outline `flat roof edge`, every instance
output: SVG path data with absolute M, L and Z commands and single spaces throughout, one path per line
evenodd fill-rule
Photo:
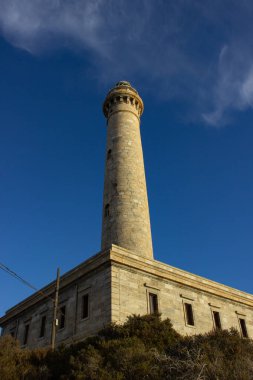
M 253 307 L 253 295 L 249 293 L 228 286 L 203 277 L 163 263 L 159 261 L 145 258 L 135 254 L 134 253 L 120 247 L 113 245 L 110 256 L 111 260 L 116 263 L 138 269 L 140 270 L 176 283 L 201 291 L 231 300 L 231 301 L 244 304 L 250 307 Z

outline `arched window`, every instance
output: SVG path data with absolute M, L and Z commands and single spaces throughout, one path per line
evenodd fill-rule
M 106 204 L 104 211 L 104 216 L 107 217 L 110 215 L 109 204 Z

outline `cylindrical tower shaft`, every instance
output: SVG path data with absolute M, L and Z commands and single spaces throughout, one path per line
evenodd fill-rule
M 152 243 L 149 212 L 144 165 L 140 131 L 140 117 L 143 111 L 143 102 L 135 89 L 131 87 L 130 83 L 121 81 L 117 83 L 115 87 L 109 92 L 104 102 L 103 111 L 107 120 L 107 143 L 103 206 L 102 227 L 102 250 L 109 248 L 113 244 L 128 249 L 137 254 L 149 258 L 153 258 Z

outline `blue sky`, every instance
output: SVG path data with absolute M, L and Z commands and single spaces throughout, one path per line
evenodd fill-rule
M 253 56 L 252 33 L 253 5 L 251 1 L 143 0 L 133 2 L 104 0 L 0 0 L 0 261 L 39 288 L 54 279 L 58 265 L 63 273 L 99 251 L 100 245 L 106 126 L 102 110 L 102 103 L 108 90 L 119 80 L 129 80 L 144 99 L 145 110 L 142 119 L 141 129 L 147 180 L 155 258 L 169 264 L 252 293 L 253 211 Z M 1 271 L 0 276 L 1 301 L 0 314 L 20 300 L 31 294 L 31 290 Z

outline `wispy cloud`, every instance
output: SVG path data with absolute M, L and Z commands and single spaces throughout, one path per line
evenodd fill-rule
M 221 50 L 219 58 L 217 80 L 213 87 L 211 87 L 212 95 L 211 97 L 213 105 L 213 110 L 203 114 L 204 120 L 211 125 L 218 126 L 225 124 L 230 116 L 230 111 L 235 110 L 241 111 L 253 107 L 253 63 L 251 55 L 241 51 L 240 46 L 232 47 L 224 46 Z
M 0 17 L 1 30 L 5 37 L 14 45 L 31 53 L 36 54 L 47 49 L 62 46 L 71 47 L 71 44 L 77 45 L 81 45 L 85 48 L 91 48 L 103 54 L 102 41 L 97 34 L 101 21 L 101 14 L 100 9 L 102 1 L 88 1 L 36 0 L 1 0 L 0 3 L 1 8 Z
M 72 49 L 81 49 L 89 60 L 98 74 L 99 80 L 109 82 L 123 78 L 142 80 L 150 91 L 155 85 L 159 90 L 160 96 L 165 99 L 178 98 L 189 102 L 201 121 L 217 127 L 226 123 L 234 110 L 242 110 L 253 107 L 253 48 L 252 44 L 253 24 L 253 3 L 249 0 L 227 0 L 210 2 L 206 0 L 179 0 L 175 1 L 159 0 L 140 0 L 132 2 L 123 0 L 0 0 L 0 32 L 12 44 L 33 54 L 40 54 L 49 49 L 65 48 Z

